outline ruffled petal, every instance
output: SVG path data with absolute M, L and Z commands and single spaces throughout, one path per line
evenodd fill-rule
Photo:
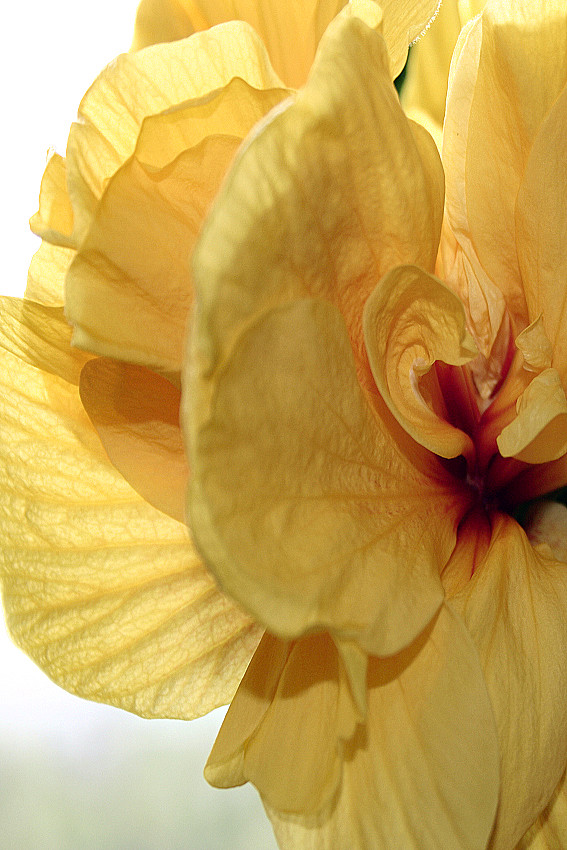
M 561 188 L 567 180 L 567 155 L 565 143 L 565 133 L 567 125 L 567 88 L 565 88 L 549 112 L 532 147 L 519 193 L 516 208 L 516 221 L 518 254 L 524 290 L 530 318 L 542 317 L 542 324 L 553 350 L 553 365 L 561 376 L 564 387 L 567 387 L 567 260 L 567 196 Z
M 53 680 L 70 691 L 93 700 L 107 702 L 148 717 L 195 717 L 231 699 L 262 633 L 246 615 L 220 593 L 194 551 L 186 527 L 148 505 L 110 464 L 79 399 L 78 378 L 89 356 L 70 348 L 70 331 L 59 309 L 3 298 L 0 328 L 0 483 L 2 493 L 0 579 L 8 627 L 14 639 Z
M 376 390 L 368 365 L 362 330 L 362 306 L 382 275 L 400 263 L 413 263 L 431 272 L 434 267 L 442 219 L 443 197 L 443 173 L 435 145 L 424 129 L 407 121 L 389 77 L 387 52 L 382 37 L 354 16 L 332 24 L 324 38 L 310 80 L 292 105 L 276 116 L 248 143 L 231 172 L 198 242 L 193 265 L 200 298 L 199 317 L 203 328 L 199 356 L 207 361 L 206 371 L 229 349 L 243 326 L 270 306 L 308 295 L 329 299 L 339 307 L 346 321 L 362 382 Z
M 408 643 L 427 624 L 441 603 L 439 573 L 454 545 L 456 528 L 469 498 L 429 452 L 429 471 L 419 471 L 400 449 L 388 427 L 377 419 L 359 385 L 345 325 L 337 308 L 325 301 L 305 299 L 266 312 L 231 345 L 230 358 L 209 378 L 207 373 L 189 388 L 190 403 L 184 403 L 182 419 L 189 435 L 191 471 L 189 510 L 197 544 L 224 589 L 242 603 L 267 629 L 283 638 L 293 638 L 315 628 L 326 628 L 376 654 L 390 654 Z
M 500 800 L 495 829 L 489 850 L 503 850 L 514 846 L 546 806 L 563 774 L 567 760 L 567 716 L 564 711 L 567 682 L 564 660 L 567 649 L 567 574 L 566 565 L 554 559 L 546 547 L 533 548 L 519 525 L 509 517 L 499 514 L 492 518 L 492 538 L 485 556 L 464 589 L 449 601 L 460 612 L 478 649 L 499 732 L 501 760 Z
M 133 488 L 149 503 L 180 522 L 185 520 L 185 500 L 189 474 L 179 422 L 180 391 L 164 378 L 145 368 L 103 358 L 96 358 L 84 366 L 80 378 L 80 398 L 112 463 Z
M 294 756 L 298 765 L 314 756 L 321 736 L 334 734 L 333 717 L 324 698 L 319 700 L 321 716 L 315 706 L 309 718 L 303 714 L 312 694 L 305 688 L 293 689 L 291 679 L 287 684 L 287 692 L 275 695 L 274 704 L 280 699 L 289 713 L 290 742 L 281 756 L 274 748 L 265 751 L 265 771 L 256 778 L 282 850 L 332 850 L 345 847 L 362 850 L 372 847 L 415 850 L 437 850 L 442 847 L 485 850 L 498 802 L 499 782 L 498 747 L 496 730 L 476 651 L 463 625 L 450 609 L 443 605 L 434 623 L 406 651 L 387 659 L 370 658 L 368 681 L 368 713 L 366 723 L 359 725 L 353 737 L 341 746 L 342 775 L 333 799 L 315 814 L 296 815 L 282 807 L 279 811 L 269 804 L 270 780 L 277 761 Z M 296 736 L 291 729 L 300 729 L 303 722 L 310 731 L 314 749 L 307 753 L 295 747 Z M 320 779 L 314 767 L 310 781 L 316 788 Z M 272 721 L 267 713 L 258 730 Z M 313 658 L 311 664 L 318 668 L 320 662 Z M 313 697 L 320 683 L 313 686 Z M 296 673 L 298 684 L 303 679 Z
M 524 462 L 540 464 L 559 459 L 567 452 L 567 399 L 558 373 L 555 369 L 549 368 L 535 376 L 519 398 L 516 406 L 517 416 L 502 431 L 496 440 L 502 457 L 513 457 Z
M 27 299 L 53 307 L 61 307 L 64 303 L 64 288 L 65 278 L 70 265 L 75 256 L 74 249 L 60 247 L 43 241 L 33 256 L 28 271 L 27 283 L 25 293 Z
M 73 344 L 101 355 L 139 363 L 164 371 L 178 372 L 181 368 L 186 332 L 186 321 L 194 298 L 188 260 L 203 222 L 241 140 L 262 116 L 288 94 L 283 89 L 259 91 L 237 78 L 217 94 L 144 120 L 134 155 L 112 177 L 102 197 L 81 248 L 67 275 L 65 294 L 66 316 L 74 327 Z
M 139 53 L 122 55 L 104 70 L 83 98 L 79 110 L 79 122 L 72 125 L 67 148 L 68 189 L 74 211 L 75 239 L 81 241 L 108 180 L 134 152 L 141 125 L 146 116 L 154 115 L 191 99 L 200 98 L 226 85 L 235 77 L 241 77 L 257 89 L 281 88 L 281 82 L 272 69 L 265 49 L 256 33 L 245 23 L 232 22 L 176 43 L 157 45 Z
M 451 458 L 461 454 L 472 455 L 473 447 L 470 437 L 454 426 L 423 397 L 420 379 L 428 374 L 437 360 L 459 367 L 470 361 L 477 353 L 473 339 L 467 331 L 464 308 L 458 297 L 440 281 L 417 267 L 401 266 L 388 273 L 379 283 L 366 303 L 364 311 L 364 329 L 366 345 L 373 374 L 382 397 L 402 427 L 419 443 L 442 457 Z

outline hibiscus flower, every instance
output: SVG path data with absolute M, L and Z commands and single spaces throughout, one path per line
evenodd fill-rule
M 567 17 L 559 2 L 493 2 L 462 33 L 452 65 L 442 164 L 429 133 L 404 115 L 392 85 L 408 44 L 434 12 L 436 3 L 351 3 L 326 30 L 311 72 L 277 76 L 256 32 L 244 23 L 227 24 L 121 57 L 87 93 L 64 160 L 54 157 L 46 170 L 35 228 L 44 238 L 24 300 L 2 303 L 2 588 L 8 623 L 16 640 L 57 681 L 74 692 L 150 716 L 193 717 L 234 697 L 207 766 L 207 777 L 218 786 L 255 782 L 283 848 L 509 848 L 565 845 L 563 775 L 567 759 L 566 681 L 562 657 L 567 637 L 567 508 L 549 498 L 525 515 L 518 507 L 567 484 L 564 152 Z M 200 19 L 180 13 L 194 31 L 215 22 L 200 2 Z M 337 9 L 321 2 L 325 23 Z M 192 475 L 179 427 L 180 410 Z M 166 40 L 186 34 L 165 27 Z

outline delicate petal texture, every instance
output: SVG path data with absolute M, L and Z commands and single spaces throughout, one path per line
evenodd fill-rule
M 536 318 L 541 309 L 529 318 L 516 251 L 515 207 L 517 195 L 532 146 L 541 125 L 567 81 L 567 19 L 563 0 L 519 0 L 512 4 L 505 2 L 490 2 L 470 32 L 454 67 L 451 81 L 447 114 L 455 107 L 460 122 L 445 129 L 444 159 L 447 165 L 448 198 L 461 196 L 460 211 L 466 216 L 466 230 L 474 243 L 474 253 L 482 269 L 503 294 L 516 326 L 520 330 Z M 462 167 L 454 168 L 455 155 L 462 158 Z
M 523 357 L 523 366 L 527 371 L 534 372 L 540 372 L 551 367 L 554 353 L 553 347 L 545 331 L 542 319 L 542 314 L 516 337 L 515 344 Z
M 428 373 L 436 361 L 459 366 L 471 360 L 477 353 L 473 339 L 467 331 L 463 306 L 459 298 L 440 281 L 415 266 L 400 266 L 388 273 L 379 283 L 366 303 L 364 313 L 364 328 L 366 345 L 373 374 L 382 397 L 402 427 L 418 442 L 442 457 L 449 458 L 472 453 L 473 447 L 469 436 L 448 422 L 445 409 L 443 418 L 424 400 L 419 383 L 420 378 Z
M 274 68 L 287 85 L 297 88 L 305 83 L 320 39 L 333 18 L 348 4 L 343 0 L 289 0 L 285 5 L 277 0 L 232 0 L 223 3 L 218 0 L 166 0 L 165 4 L 156 0 L 142 0 L 138 12 L 133 48 L 137 49 L 161 41 L 171 41 L 230 19 L 245 20 L 255 28 L 266 45 Z M 439 5 L 439 0 L 380 0 L 379 6 L 383 13 L 383 31 L 389 50 L 393 78 L 399 74 L 405 63 L 408 45 L 424 30 Z
M 290 638 L 315 627 L 328 628 L 378 654 L 392 653 L 409 642 L 426 625 L 441 602 L 439 572 L 453 548 L 457 523 L 467 506 L 467 496 L 456 487 L 432 457 L 428 475 L 418 470 L 400 450 L 386 426 L 376 419 L 358 383 L 345 325 L 337 308 L 327 302 L 305 299 L 267 312 L 232 344 L 231 358 L 212 379 L 190 388 L 192 401 L 181 415 L 192 439 L 189 512 L 197 544 L 222 585 L 273 633 Z M 440 521 L 433 525 L 428 521 L 433 510 Z
M 503 457 L 513 457 L 526 462 L 540 464 L 559 459 L 567 452 L 567 400 L 559 375 L 555 369 L 550 368 L 535 376 L 517 401 L 517 417 L 505 427 L 497 439 L 498 448 Z
M 152 47 L 136 54 L 122 55 L 101 74 L 82 100 L 79 110 L 79 123 L 72 125 L 67 148 L 68 188 L 74 211 L 76 239 L 82 239 L 108 180 L 134 151 L 141 125 L 146 116 L 156 114 L 189 100 L 202 97 L 226 85 L 232 78 L 240 76 L 257 89 L 281 87 L 281 82 L 272 69 L 264 47 L 255 32 L 244 23 L 232 22 L 180 42 Z
M 266 804 L 281 850 L 334 850 L 340 848 L 363 850 L 373 847 L 410 850 L 438 850 L 444 848 L 485 850 L 498 800 L 498 745 L 492 712 L 475 649 L 460 620 L 444 605 L 432 625 L 406 651 L 387 659 L 370 658 L 368 682 L 368 712 L 366 724 L 358 726 L 353 738 L 344 744 L 342 778 L 334 800 L 314 816 L 291 816 Z M 275 712 L 287 711 L 291 737 L 304 721 L 310 729 L 314 749 L 322 736 L 333 735 L 332 715 L 325 703 L 322 714 L 303 719 L 310 695 L 307 689 L 293 689 L 291 679 L 276 697 L 286 704 Z M 269 757 L 259 783 L 270 775 L 272 768 Z M 272 719 L 267 714 L 259 727 L 259 736 Z M 313 669 L 322 669 L 319 657 L 310 659 Z M 244 683 L 234 699 L 237 707 Z M 271 750 L 272 759 L 286 758 Z M 303 681 L 300 671 L 296 671 L 298 682 Z
M 0 562 L 0 579 L 7 622 L 13 638 L 60 685 L 86 698 L 108 702 L 145 716 L 194 717 L 230 700 L 259 639 L 260 630 L 219 591 L 195 554 L 185 526 L 157 511 L 136 494 L 109 462 L 77 395 L 80 371 L 89 357 L 70 348 L 70 330 L 58 309 L 3 298 L 0 328 L 0 455 L 2 503 L 0 521 L 3 544 Z
M 567 183 L 567 151 L 565 141 L 567 122 L 567 90 L 566 86 L 548 114 L 535 141 L 528 160 L 522 185 L 519 191 L 516 212 L 518 256 L 530 319 L 541 315 L 544 328 L 553 348 L 553 365 L 561 375 L 563 386 L 567 386 L 567 193 L 564 188 Z
M 42 179 L 40 191 L 39 211 L 29 220 L 32 231 L 42 238 L 55 245 L 68 248 L 75 247 L 72 237 L 73 229 L 73 212 L 66 185 L 66 166 L 65 159 L 54 153 L 49 160 Z
M 97 357 L 84 366 L 80 378 L 80 398 L 111 461 L 127 481 L 146 501 L 180 522 L 185 520 L 185 496 L 189 475 L 179 423 L 180 391 L 164 378 L 147 369 Z
M 240 143 L 256 122 L 288 94 L 284 89 L 259 91 L 237 78 L 215 95 L 144 120 L 134 155 L 114 174 L 100 201 L 86 237 L 66 279 L 66 315 L 74 326 L 73 344 L 99 354 L 140 363 L 171 372 L 180 371 L 186 334 L 186 320 L 194 297 L 188 261 L 204 219 Z
M 43 241 L 33 256 L 29 269 L 25 295 L 27 299 L 50 306 L 62 307 L 64 303 L 64 284 L 66 274 L 75 255 L 75 250 L 68 248 L 63 248 Z
M 535 821 L 531 828 L 517 845 L 516 850 L 562 850 L 567 844 L 567 774 L 564 775 L 551 800 Z
M 275 303 L 307 295 L 322 296 L 336 303 L 345 317 L 362 382 L 375 386 L 368 367 L 362 331 L 362 309 L 380 277 L 393 266 L 411 262 L 433 271 L 442 219 L 443 173 L 435 145 L 426 132 L 406 120 L 387 72 L 387 57 L 382 37 L 354 17 L 332 25 L 324 39 L 308 85 L 298 95 L 295 103 L 276 117 L 248 144 L 228 178 L 199 241 L 193 265 L 200 292 L 200 311 L 206 326 L 199 353 L 208 371 L 251 318 Z
M 564 564 L 550 557 L 549 550 L 536 551 L 530 544 L 521 528 L 510 517 L 500 514 L 494 517 L 491 541 L 486 555 L 463 590 L 450 601 L 461 614 L 479 651 L 500 737 L 501 767 L 500 801 L 495 830 L 490 846 L 491 850 L 513 847 L 547 804 L 564 771 L 567 757 L 567 724 L 564 661 L 567 650 L 567 571 Z

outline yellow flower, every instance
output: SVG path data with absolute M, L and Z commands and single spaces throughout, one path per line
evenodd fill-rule
M 247 146 L 232 170 L 202 231 L 193 259 L 196 305 L 182 416 L 192 468 L 188 505 L 197 546 L 223 588 L 268 628 L 227 714 L 205 772 L 211 782 L 225 787 L 250 780 L 258 787 L 283 847 L 502 848 L 567 846 L 563 775 L 566 767 L 567 507 L 546 500 L 519 525 L 512 515 L 519 505 L 567 485 L 567 209 L 565 141 L 567 122 L 567 16 L 563 2 L 493 2 L 461 33 L 451 73 L 441 164 L 430 136 L 404 116 L 390 83 L 387 54 L 381 36 L 354 18 L 329 28 L 306 86 Z

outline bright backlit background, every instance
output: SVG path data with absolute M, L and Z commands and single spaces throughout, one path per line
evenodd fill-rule
M 194 723 L 142 720 L 130 714 L 75 698 L 55 686 L 9 641 L 0 618 L 0 847 L 15 850 L 102 850 L 270 850 L 277 846 L 255 791 L 248 786 L 230 792 L 211 790 L 202 777 L 202 769 L 222 717 L 222 710 Z M 0 55 L 3 127 L 0 137 L 3 191 L 1 210 L 2 256 L 1 294 L 22 295 L 30 259 L 39 241 L 28 232 L 28 218 L 36 211 L 39 186 L 49 148 L 64 154 L 69 124 L 73 121 L 81 97 L 102 67 L 130 44 L 137 0 L 99 0 L 91 4 L 74 0 L 32 0 L 26 3 L 8 3 L 3 11 L 3 49 Z

